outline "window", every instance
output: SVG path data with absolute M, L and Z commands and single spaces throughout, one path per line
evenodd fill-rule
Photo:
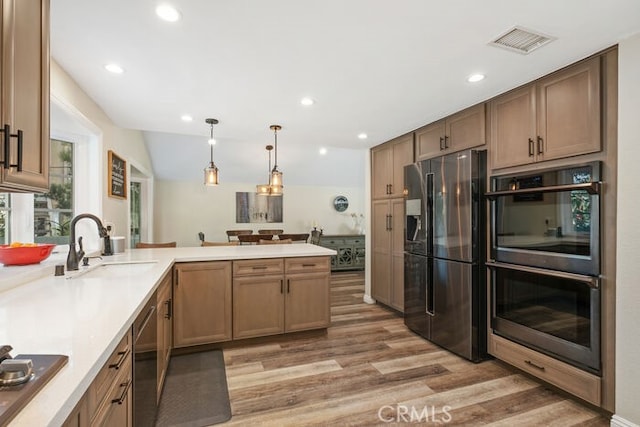
M 10 218 L 10 198 L 8 193 L 0 193 L 0 244 L 6 244 L 10 243 L 10 226 L 9 222 Z
M 73 217 L 73 146 L 71 142 L 52 139 L 51 144 L 49 177 L 50 185 L 48 194 L 34 194 L 34 241 L 40 243 L 47 243 L 64 244 L 68 243 L 70 223 Z

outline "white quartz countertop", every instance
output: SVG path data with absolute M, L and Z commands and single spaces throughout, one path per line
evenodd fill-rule
M 2 267 L 0 273 L 0 345 L 7 344 L 13 347 L 12 355 L 25 354 L 63 354 L 69 357 L 68 362 L 11 422 L 9 426 L 56 426 L 62 424 L 80 399 L 120 340 L 130 329 L 131 325 L 174 262 L 185 262 L 336 255 L 335 251 L 311 244 L 290 244 L 286 245 L 251 245 L 208 247 L 195 247 L 130 250 L 122 254 L 90 260 L 93 269 L 100 263 L 136 263 L 153 261 L 153 265 L 143 272 L 131 276 L 105 277 L 93 277 L 90 273 L 78 275 L 70 280 L 67 276 L 53 277 L 53 265 L 64 263 L 62 255 L 41 265 L 22 267 Z M 15 280 L 26 283 L 11 283 L 12 268 L 15 268 Z

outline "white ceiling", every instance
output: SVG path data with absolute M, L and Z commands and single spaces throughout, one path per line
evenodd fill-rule
M 199 178 L 208 158 L 206 117 L 217 117 L 215 159 L 222 172 L 236 174 L 235 181 L 252 181 L 267 173 L 267 154 L 263 147 L 274 140 L 268 125 L 276 123 L 284 126 L 278 137 L 279 163 L 287 178 L 304 179 L 307 168 L 336 167 L 348 170 L 348 160 L 362 157 L 360 151 L 553 71 L 614 44 L 640 30 L 640 0 L 540 0 L 533 2 L 498 0 L 442 0 L 438 2 L 421 0 L 166 0 L 183 13 L 177 24 L 160 21 L 155 14 L 156 0 L 51 0 L 51 55 L 104 110 L 119 127 L 143 130 L 157 177 Z M 517 24 L 552 36 L 558 39 L 527 56 L 492 47 L 486 44 Z M 121 75 L 109 74 L 102 66 L 117 61 L 126 71 Z M 476 85 L 466 82 L 467 75 L 482 72 L 488 77 Z M 305 95 L 317 100 L 313 106 L 303 108 L 298 101 Z M 179 118 L 185 113 L 194 116 L 194 122 L 185 123 Z M 317 150 L 327 146 L 329 153 L 319 160 Z M 356 136 L 365 131 L 370 137 L 363 142 Z

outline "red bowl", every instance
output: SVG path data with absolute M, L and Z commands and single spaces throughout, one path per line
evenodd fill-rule
M 53 249 L 57 245 L 53 244 L 37 244 L 37 246 L 29 246 L 11 247 L 8 245 L 0 245 L 0 262 L 6 266 L 9 265 L 26 265 L 39 263 L 49 257 Z

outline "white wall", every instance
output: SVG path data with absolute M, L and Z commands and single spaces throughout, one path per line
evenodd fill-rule
M 101 202 L 93 213 L 116 226 L 118 234 L 128 235 L 127 225 L 129 206 L 128 201 L 107 196 L 107 151 L 112 150 L 126 161 L 135 163 L 136 167 L 151 175 L 152 167 L 141 131 L 118 128 L 102 110 L 75 82 L 55 61 L 51 59 L 51 96 L 67 110 L 72 112 L 81 117 L 84 122 L 89 124 L 95 135 L 96 143 L 102 146 L 96 157 L 91 159 L 90 168 L 98 168 L 101 172 L 101 183 L 99 191 Z
M 283 223 L 235 223 L 236 210 L 235 206 L 236 192 L 255 192 L 255 184 L 247 183 L 243 184 L 229 183 L 215 187 L 206 187 L 199 181 L 155 181 L 155 209 L 154 240 L 160 242 L 176 241 L 179 246 L 199 246 L 198 232 L 203 231 L 207 241 L 227 241 L 226 229 L 253 229 L 255 233 L 259 229 L 283 229 L 288 233 L 298 233 L 309 232 L 315 219 L 326 234 L 346 234 L 354 232 L 354 224 L 350 213 L 365 214 L 364 189 L 359 187 L 330 187 L 285 185 L 283 200 Z M 333 199 L 339 195 L 347 196 L 349 203 L 348 209 L 341 214 L 333 209 Z
M 637 167 L 640 162 L 640 84 L 638 80 L 640 73 L 640 33 L 619 43 L 619 81 L 618 168 L 617 247 L 616 322 L 616 408 L 614 420 L 618 417 L 640 425 L 640 370 L 637 365 L 640 360 L 640 338 L 638 332 L 640 321 L 640 228 L 638 220 L 640 209 L 640 172 Z

